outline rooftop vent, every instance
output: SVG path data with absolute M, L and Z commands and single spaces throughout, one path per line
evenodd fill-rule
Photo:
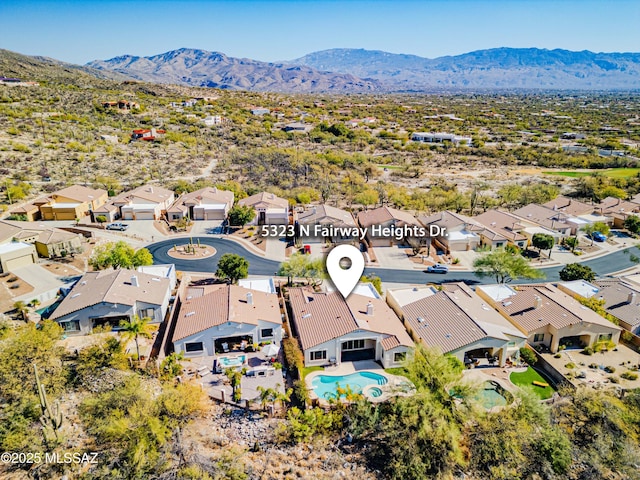
M 186 312 L 185 317 L 189 317 L 195 315 L 195 311 L 192 311 L 187 313 Z
M 249 291 L 246 295 L 246 298 L 247 304 L 252 305 L 253 305 L 253 294 L 250 292 Z
M 422 323 L 426 320 L 422 317 L 418 317 L 417 319 L 418 323 Z
M 137 276 L 133 275 L 130 280 L 132 286 L 137 287 L 139 286 L 138 280 Z
M 637 296 L 635 292 L 630 292 L 628 296 L 627 302 L 628 304 L 632 304 L 635 303 L 636 299 Z
M 366 309 L 366 314 L 370 316 L 373 316 L 374 312 L 374 307 L 372 303 L 370 302 L 368 302 Z

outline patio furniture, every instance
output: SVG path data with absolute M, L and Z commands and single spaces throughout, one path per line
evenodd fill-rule
M 262 347 L 262 352 L 265 356 L 266 357 L 274 357 L 279 353 L 280 347 L 274 343 L 270 343 Z
M 229 352 L 229 348 L 228 343 L 224 342 L 226 343 L 222 343 L 222 346 L 223 352 L 227 353 Z
M 245 351 L 248 345 L 248 342 L 246 340 L 242 340 L 240 346 L 240 350 Z

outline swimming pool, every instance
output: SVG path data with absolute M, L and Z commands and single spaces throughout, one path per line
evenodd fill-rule
M 328 399 L 337 395 L 337 387 L 344 388 L 349 387 L 353 393 L 361 393 L 365 387 L 373 385 L 384 385 L 388 383 L 388 379 L 384 376 L 373 372 L 364 371 L 354 373 L 347 375 L 318 375 L 312 379 L 311 384 L 312 389 L 319 398 Z M 373 391 L 371 396 L 376 396 Z
M 479 388 L 477 392 L 473 395 L 472 399 L 488 410 L 498 406 L 504 406 L 510 404 L 513 400 L 512 394 L 508 392 L 497 382 L 489 380 L 483 383 Z M 450 394 L 457 398 L 461 398 L 453 389 Z
M 241 366 L 245 363 L 247 358 L 246 355 L 240 355 L 238 356 L 222 356 L 218 358 L 218 366 L 221 368 L 226 368 L 237 367 Z

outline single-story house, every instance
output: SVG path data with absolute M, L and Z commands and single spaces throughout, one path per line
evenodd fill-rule
M 614 197 L 608 197 L 600 201 L 600 204 L 596 205 L 596 213 L 609 217 L 614 228 L 624 228 L 624 223 L 627 218 L 632 215 L 640 216 L 640 204 L 634 202 L 622 200 Z
M 387 301 L 404 323 L 414 341 L 421 342 L 428 347 L 436 347 L 444 353 L 453 355 L 468 365 L 487 359 L 494 359 L 497 364 L 504 366 L 507 360 L 518 356 L 520 348 L 525 344 L 526 336 L 479 297 L 464 283 L 442 284 L 442 290 L 426 286 L 410 288 L 392 289 L 387 292 Z
M 617 345 L 622 329 L 585 306 L 569 295 L 551 284 L 530 284 L 513 287 L 503 284 L 497 285 L 480 285 L 476 287 L 476 293 L 497 310 L 527 336 L 528 343 L 533 346 L 544 345 L 553 353 L 557 352 L 560 346 L 571 348 L 583 348 L 604 341 L 610 341 Z
M 171 207 L 167 210 L 167 214 L 169 221 L 175 221 L 187 217 L 193 220 L 225 220 L 229 211 L 233 205 L 234 201 L 234 194 L 230 191 L 217 189 L 216 187 L 205 187 L 205 188 L 189 193 L 183 195 L 175 201 Z
M 101 215 L 106 216 L 108 221 L 112 221 L 120 218 L 126 220 L 159 220 L 175 200 L 175 193 L 171 190 L 153 185 L 143 185 L 130 191 L 124 192 L 113 198 L 106 204 L 94 212 L 94 216 Z
M 34 244 L 37 252 L 40 257 L 47 258 L 59 257 L 68 254 L 80 253 L 83 249 L 83 245 L 85 241 L 82 235 L 51 227 L 41 224 L 27 223 L 16 221 L 1 220 L 0 223 L 0 244 L 17 241 Z
M 437 226 L 444 230 L 445 234 L 433 237 L 432 241 L 435 246 L 441 248 L 447 253 L 459 251 L 475 250 L 481 243 L 480 232 L 485 229 L 479 224 L 469 217 L 449 211 L 443 211 L 432 215 L 418 217 L 418 221 L 425 227 L 429 229 L 431 225 Z
M 507 241 L 507 243 L 517 246 L 522 249 L 526 248 L 529 242 L 529 237 L 526 233 L 526 226 L 520 218 L 507 212 L 492 209 L 472 218 L 484 226 L 489 230 L 495 232 Z M 505 245 L 499 243 L 494 247 L 500 247 Z
M 115 329 L 119 328 L 121 321 L 129 321 L 136 315 L 141 318 L 148 317 L 151 323 L 158 324 L 164 320 L 169 303 L 171 288 L 169 279 L 128 269 L 106 270 L 86 273 L 76 284 L 62 301 L 50 317 L 61 325 L 66 334 L 89 334 L 95 327 L 108 325 Z
M 441 144 L 448 143 L 456 145 L 465 144 L 471 147 L 472 143 L 472 137 L 464 137 L 449 133 L 438 133 L 416 132 L 411 135 L 411 140 L 416 142 Z
M 577 231 L 576 223 L 571 221 L 573 217 L 569 214 L 540 205 L 532 203 L 514 211 L 513 214 L 528 222 L 538 225 L 546 230 L 544 233 L 552 233 L 557 243 L 562 239 L 571 235 Z
M 572 216 L 578 216 L 593 213 L 596 209 L 596 205 L 584 203 L 571 198 L 561 195 L 541 205 L 552 210 L 562 212 Z
M 406 226 L 411 227 L 420 227 L 420 224 L 414 216 L 407 212 L 399 210 L 386 206 L 381 207 L 370 210 L 359 212 L 357 216 L 357 220 L 360 227 L 367 229 L 367 239 L 371 246 L 389 246 L 394 243 L 394 239 L 389 237 L 379 236 L 373 236 L 371 229 L 372 226 L 403 228 Z
M 333 228 L 334 235 L 329 235 L 324 237 L 325 240 L 334 243 L 350 243 L 356 239 L 350 234 L 341 234 L 345 231 L 351 232 L 351 229 L 356 229 L 357 225 L 351 213 L 344 210 L 324 204 L 322 205 L 312 206 L 298 215 L 297 222 L 300 225 L 309 225 L 312 230 L 314 225 L 322 225 Z M 342 231 L 337 229 L 347 229 Z M 312 235 L 313 229 L 310 233 Z
M 187 288 L 176 319 L 172 339 L 174 352 L 182 352 L 187 356 L 210 356 L 232 350 L 234 345 L 246 345 L 264 342 L 280 343 L 282 339 L 282 315 L 277 295 L 249 289 L 240 286 L 219 284 Z
M 13 242 L 0 245 L 0 273 L 11 272 L 15 269 L 21 267 L 34 264 L 37 262 L 37 254 L 34 245 L 23 242 Z
M 571 282 L 562 282 L 558 284 L 558 288 L 568 293 L 576 298 L 589 298 L 594 297 L 605 302 L 604 307 L 607 312 L 619 320 L 619 324 L 625 329 L 637 335 L 640 335 L 640 287 L 619 277 L 612 277 L 610 278 L 602 278 L 590 283 L 583 280 L 579 280 Z
M 282 224 L 287 225 L 289 222 L 289 205 L 288 200 L 267 192 L 262 192 L 240 200 L 236 203 L 241 206 L 250 206 L 256 211 L 256 215 L 251 224 L 263 225 Z
M 306 133 L 311 131 L 314 127 L 313 125 L 307 124 L 300 122 L 294 122 L 286 125 L 281 129 L 286 132 Z
M 307 287 L 289 289 L 293 326 L 304 354 L 304 366 L 319 366 L 359 360 L 376 360 L 386 368 L 401 366 L 406 358 L 407 353 L 413 348 L 414 344 L 401 322 L 385 302 L 380 299 L 352 293 L 345 299 L 339 292 L 317 293 Z
M 74 220 L 88 215 L 90 211 L 94 211 L 106 203 L 108 199 L 108 195 L 106 190 L 98 189 L 94 189 L 78 185 L 74 185 L 55 192 L 48 196 L 47 201 L 39 206 L 41 219 L 46 220 Z

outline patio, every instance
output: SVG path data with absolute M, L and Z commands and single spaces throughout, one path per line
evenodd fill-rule
M 184 377 L 188 379 L 195 378 L 211 398 L 227 402 L 232 402 L 232 387 L 225 373 L 226 368 L 214 369 L 220 359 L 226 358 L 231 360 L 230 368 L 246 370 L 241 379 L 241 404 L 247 401 L 259 399 L 260 395 L 259 387 L 274 389 L 283 394 L 285 382 L 282 369 L 273 367 L 273 363 L 282 363 L 282 351 L 275 356 L 267 356 L 262 351 L 254 352 L 246 352 L 236 351 L 213 356 L 205 356 L 186 359 L 182 362 L 184 369 Z

